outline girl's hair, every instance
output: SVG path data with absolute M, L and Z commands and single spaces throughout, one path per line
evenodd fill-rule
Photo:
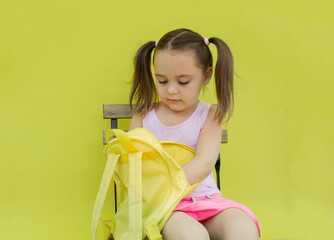
M 155 41 L 148 42 L 141 47 L 139 49 L 134 59 L 134 66 L 135 66 L 133 78 L 132 88 L 130 96 L 130 104 L 135 114 L 144 114 L 157 104 L 158 100 L 158 96 L 151 70 L 151 55 L 154 49 L 153 60 L 156 51 L 162 50 L 177 51 L 194 51 L 198 64 L 202 69 L 204 74 L 209 67 L 212 67 L 212 55 L 209 48 L 205 43 L 203 37 L 194 31 L 187 29 L 177 29 L 167 33 L 159 40 L 157 46 Z M 208 39 L 210 43 L 216 44 L 217 52 L 217 62 L 215 68 L 215 80 L 217 100 L 217 109 L 214 118 L 214 120 L 221 122 L 228 112 L 228 122 L 232 115 L 234 104 L 233 85 L 234 63 L 232 54 L 229 48 L 225 42 L 218 38 L 213 37 Z M 131 104 L 135 101 L 136 105 Z

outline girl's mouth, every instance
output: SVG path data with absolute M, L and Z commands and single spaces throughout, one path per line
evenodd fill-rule
M 181 100 L 177 99 L 167 99 L 168 101 L 175 102 L 179 102 Z

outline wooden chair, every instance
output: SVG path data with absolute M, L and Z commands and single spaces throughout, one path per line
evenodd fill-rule
M 118 127 L 118 119 L 131 119 L 132 115 L 132 112 L 129 104 L 103 104 L 103 118 L 106 119 L 111 119 L 111 129 L 117 129 Z M 216 176 L 217 186 L 220 190 L 220 155 L 219 153 L 217 161 L 215 165 Z M 221 143 L 227 143 L 227 131 L 228 130 L 224 129 L 223 130 L 221 138 Z M 108 142 L 107 141 L 105 137 L 108 130 L 108 129 L 104 130 L 103 131 L 103 143 L 104 145 Z M 116 185 L 115 188 L 115 212 L 117 211 L 116 190 Z

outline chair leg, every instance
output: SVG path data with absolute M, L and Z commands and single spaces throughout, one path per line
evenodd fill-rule
M 111 129 L 117 129 L 118 127 L 118 123 L 117 119 L 111 119 Z M 115 215 L 117 211 L 117 200 L 116 189 L 116 185 L 114 182 L 114 188 L 115 204 Z
M 215 165 L 216 174 L 217 178 L 216 176 L 217 186 L 220 191 L 221 190 L 220 187 L 220 155 L 219 153 L 217 161 Z

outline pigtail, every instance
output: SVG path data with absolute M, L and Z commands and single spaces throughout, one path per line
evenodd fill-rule
M 151 70 L 151 54 L 155 47 L 155 41 L 150 41 L 139 48 L 134 59 L 134 72 L 133 76 L 132 87 L 130 97 L 130 104 L 132 111 L 136 114 L 140 114 L 147 111 L 151 109 L 153 105 L 157 102 L 157 92 Z M 134 106 L 133 101 L 135 104 Z
M 217 49 L 217 61 L 215 69 L 215 78 L 217 101 L 217 109 L 213 120 L 221 122 L 225 117 L 228 113 L 228 118 L 225 124 L 227 124 L 231 117 L 233 112 L 234 104 L 234 93 L 233 95 L 234 88 L 233 84 L 234 64 L 233 56 L 229 48 L 225 42 L 218 38 L 214 37 L 209 39 L 209 42 L 215 44 Z

